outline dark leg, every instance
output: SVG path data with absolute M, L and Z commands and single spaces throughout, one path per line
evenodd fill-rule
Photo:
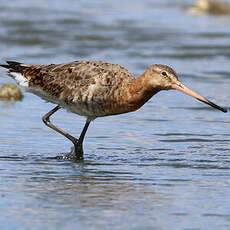
M 50 122 L 50 116 L 52 115 L 61 108 L 59 105 L 52 109 L 51 111 L 44 115 L 42 119 L 45 124 L 49 127 L 61 134 L 67 138 L 73 143 L 74 147 L 74 151 L 75 155 L 74 158 L 76 158 L 78 160 L 83 159 L 83 141 L 89 125 L 91 120 L 87 119 L 87 120 L 84 127 L 82 131 L 79 139 L 76 138 L 67 133 L 61 129 L 57 127 Z M 70 154 L 66 157 L 69 159 L 70 159 L 74 157 Z
M 84 127 L 81 133 L 77 143 L 75 145 L 74 143 L 76 157 L 79 159 L 83 159 L 83 141 L 88 128 L 90 123 L 90 120 L 87 119 Z
M 53 125 L 50 121 L 50 116 L 55 113 L 55 112 L 61 108 L 59 105 L 57 106 L 49 112 L 48 113 L 44 115 L 42 119 L 45 124 L 49 127 L 58 132 L 70 140 L 75 145 L 78 141 L 78 139 L 77 139 L 64 131 L 61 129 Z

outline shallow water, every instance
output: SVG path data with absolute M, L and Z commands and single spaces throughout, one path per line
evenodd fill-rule
M 26 93 L 22 102 L 0 102 L 0 214 L 0 229 L 144 229 L 230 229 L 230 204 L 229 200 L 230 182 L 230 122 L 229 115 L 222 113 L 178 92 L 160 92 L 138 111 L 128 114 L 97 119 L 90 127 L 85 142 L 85 161 L 78 163 L 55 159 L 56 155 L 61 155 L 70 151 L 71 146 L 70 142 L 44 125 L 40 118 L 54 106 L 33 95 Z M 193 1 L 152 1 L 148 0 L 136 1 L 79 1 L 19 1 L 0 1 L 0 61 L 15 60 L 27 63 L 58 63 L 76 60 L 104 60 L 125 66 L 136 76 L 141 73 L 150 65 L 154 63 L 168 64 L 176 70 L 180 78 L 186 85 L 220 105 L 229 105 L 229 96 L 230 72 L 229 68 L 230 50 L 230 17 L 192 16 L 183 10 L 183 4 Z M 53 122 L 76 136 L 80 133 L 84 123 L 84 118 L 59 110 L 53 117 Z M 0 83 L 14 82 L 0 69 Z

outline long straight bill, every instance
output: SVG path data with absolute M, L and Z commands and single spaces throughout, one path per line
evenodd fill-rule
M 226 113 L 227 111 L 227 109 L 219 106 L 215 104 L 207 99 L 201 96 L 195 92 L 188 88 L 180 82 L 179 83 L 179 80 L 177 84 L 173 84 L 172 88 L 182 92 L 188 95 L 193 97 L 198 100 L 207 104 L 213 107 L 214 108 Z

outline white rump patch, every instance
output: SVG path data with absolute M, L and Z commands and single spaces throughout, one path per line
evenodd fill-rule
M 20 86 L 28 88 L 28 79 L 20 73 L 16 72 L 10 72 L 9 74 L 13 77 Z

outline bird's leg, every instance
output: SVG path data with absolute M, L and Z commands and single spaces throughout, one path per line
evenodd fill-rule
M 83 141 L 88 128 L 91 121 L 88 119 L 87 119 L 84 127 L 76 144 L 74 144 L 76 158 L 79 159 L 83 159 Z
M 80 135 L 79 139 L 76 138 L 67 133 L 61 129 L 57 127 L 50 122 L 50 116 L 52 115 L 61 108 L 59 105 L 57 106 L 46 114 L 44 115 L 42 119 L 45 124 L 49 127 L 61 134 L 67 138 L 73 143 L 74 147 L 74 151 L 75 155 L 74 158 L 78 160 L 84 159 L 83 158 L 83 141 L 88 128 L 91 121 L 90 119 L 87 119 L 84 127 Z M 70 159 L 74 157 L 70 154 L 68 154 L 66 158 Z
M 61 129 L 57 127 L 50 122 L 50 116 L 55 113 L 55 112 L 61 108 L 59 105 L 57 106 L 46 114 L 44 115 L 42 119 L 45 124 L 49 127 L 61 134 L 70 140 L 74 145 L 74 146 L 78 143 L 78 139 L 72 136 Z

